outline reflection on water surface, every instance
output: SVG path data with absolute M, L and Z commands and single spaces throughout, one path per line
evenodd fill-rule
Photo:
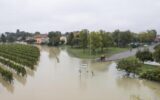
M 15 80 L 13 85 L 7 84 L 0 77 L 0 100 L 160 100 L 160 84 L 154 82 L 132 78 L 122 77 L 122 73 L 116 70 L 116 65 L 114 62 L 106 63 L 98 63 L 94 61 L 75 58 L 70 56 L 65 49 L 51 47 L 43 46 L 39 46 L 41 51 L 41 55 L 40 60 L 34 71 L 27 69 L 28 75 L 24 78 L 19 77 L 15 74 L 14 76 Z M 88 72 L 79 73 L 79 69 L 82 64 L 88 64 L 88 69 L 87 67 Z

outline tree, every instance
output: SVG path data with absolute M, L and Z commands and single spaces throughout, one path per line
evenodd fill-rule
M 119 46 L 119 39 L 120 31 L 119 30 L 115 30 L 112 35 L 113 40 L 116 44 L 116 46 Z
M 133 35 L 129 30 L 127 31 L 121 31 L 120 33 L 119 40 L 119 44 L 122 48 L 123 47 L 127 46 L 127 44 L 131 43 L 132 39 L 133 41 L 133 36 L 131 35 Z
M 60 40 L 60 44 L 63 45 L 65 44 L 65 40 Z
M 73 46 L 73 40 L 74 36 L 73 32 L 69 33 L 68 32 L 67 40 L 67 44 Z
M 89 31 L 87 29 L 83 29 L 85 30 L 80 31 L 79 40 L 80 38 L 80 46 L 83 48 L 83 52 L 87 47 L 88 43 L 88 39 Z
M 80 32 L 79 31 L 76 31 L 68 33 L 67 40 L 67 44 L 71 46 L 71 47 L 75 46 L 73 47 L 78 47 L 78 48 L 82 47 L 80 44 Z
M 155 52 L 153 54 L 153 58 L 154 56 L 155 61 L 160 63 L 160 48 L 155 49 Z
M 36 35 L 40 35 L 40 32 L 36 31 L 38 32 L 33 33 Z
M 110 46 L 112 43 L 112 39 L 110 35 L 110 33 L 108 33 L 102 30 L 99 31 L 100 37 L 100 41 L 102 45 L 101 46 L 101 52 L 103 52 L 103 49 Z
M 17 28 L 16 33 L 20 33 L 20 30 L 18 29 Z
M 144 63 L 144 61 L 153 61 L 153 56 L 151 52 L 147 49 L 146 49 L 142 51 L 139 50 L 137 51 L 136 56 L 138 59 Z
M 78 47 L 79 49 L 80 45 L 80 40 L 79 31 L 76 35 L 75 33 L 72 43 L 72 44 L 74 47 Z
M 16 37 L 12 36 L 8 36 L 7 38 L 8 42 L 12 42 L 16 41 Z
M 4 44 L 6 41 L 6 37 L 3 33 L 1 36 L 1 40 Z
M 152 43 L 155 39 L 157 34 L 157 31 L 153 29 L 151 30 L 147 30 L 147 32 L 150 36 L 150 40 Z
M 58 46 L 60 42 L 61 32 L 57 31 L 54 32 L 53 30 L 51 33 L 50 31 L 48 35 L 49 39 L 49 45 L 51 45 Z
M 112 35 L 112 37 L 115 44 L 116 42 L 116 46 L 121 47 L 123 47 L 128 46 L 126 45 L 133 41 L 134 37 L 134 34 L 128 30 L 127 31 L 123 31 L 115 30 Z
M 26 39 L 26 37 L 34 36 L 32 35 L 34 34 L 23 31 L 17 30 L 16 33 L 12 32 L 5 32 L 7 42 L 8 41 L 9 42 L 13 42 L 17 40 L 20 41 L 25 41 Z
M 101 47 L 102 43 L 100 42 L 101 40 L 100 34 L 96 32 L 91 32 L 89 36 L 89 40 L 88 38 L 89 41 L 88 41 L 93 54 L 95 54 L 96 49 L 100 47 Z
M 120 70 L 125 70 L 127 73 L 128 76 L 130 73 L 134 73 L 135 74 L 138 70 L 139 67 L 141 67 L 141 65 L 138 61 L 137 59 L 123 59 L 119 61 L 117 65 L 117 68 Z
M 138 34 L 136 33 L 131 32 L 133 33 L 131 33 L 132 39 L 131 37 L 131 42 L 136 43 L 134 42 L 139 42 Z
M 154 41 L 156 37 L 157 32 L 155 31 L 157 30 L 148 30 L 147 32 L 143 32 L 139 33 L 139 37 L 138 35 L 140 42 L 146 43 L 150 43 Z

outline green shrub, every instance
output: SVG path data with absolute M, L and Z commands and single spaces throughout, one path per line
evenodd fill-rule
M 140 61 L 144 62 L 145 61 L 153 61 L 153 54 L 147 49 L 146 49 L 142 51 L 138 50 L 136 54 L 136 59 L 137 57 Z
M 153 54 L 153 56 L 156 62 L 160 62 L 160 48 L 157 48 Z
M 160 82 L 160 70 L 151 70 L 147 71 L 141 74 L 140 77 L 141 78 L 148 79 L 149 80 L 156 81 Z
M 130 73 L 134 73 L 134 74 L 138 72 L 138 68 L 141 67 L 141 63 L 139 63 L 139 61 L 135 58 L 131 58 L 133 59 L 123 59 L 118 62 L 117 67 L 117 68 L 121 70 L 125 70 L 128 74 Z

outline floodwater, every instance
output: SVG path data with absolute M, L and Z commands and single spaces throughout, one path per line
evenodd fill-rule
M 75 58 L 68 54 L 66 50 L 50 47 L 41 46 L 43 47 L 39 47 L 41 52 L 40 60 L 34 71 L 27 69 L 28 75 L 24 78 L 20 77 L 14 74 L 14 84 L 11 85 L 6 83 L 0 78 L 0 100 L 160 100 L 160 83 L 153 82 L 139 79 L 123 77 L 123 73 L 116 70 L 116 66 L 115 62 L 105 63 L 100 63 L 89 60 L 86 60 Z M 86 64 L 89 66 L 86 68 L 81 68 L 81 64 Z

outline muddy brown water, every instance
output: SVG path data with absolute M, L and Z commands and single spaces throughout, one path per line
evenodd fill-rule
M 14 84 L 12 85 L 8 84 L 0 78 L 0 100 L 160 100 L 160 83 L 153 82 L 140 79 L 131 78 L 123 77 L 122 72 L 116 70 L 116 62 L 104 63 L 100 63 L 89 60 L 75 58 L 69 55 L 65 49 L 61 49 L 50 47 L 43 46 L 39 46 L 41 53 L 40 60 L 34 71 L 28 69 L 27 72 L 28 72 L 27 77 L 24 78 L 14 75 Z M 79 72 L 80 66 L 87 63 L 88 67 L 81 70 L 81 73 Z

